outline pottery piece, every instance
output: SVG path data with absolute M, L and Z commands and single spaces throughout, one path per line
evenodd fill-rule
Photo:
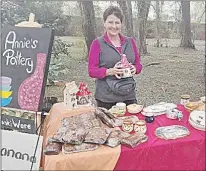
M 147 113 L 153 113 L 154 116 L 158 116 L 166 113 L 166 111 L 174 109 L 178 106 L 177 105 L 172 103 L 161 102 L 159 103 L 145 107 L 141 113 L 145 116 L 151 115 Z
M 135 122 L 134 127 L 134 131 L 140 134 L 145 134 L 147 130 L 146 122 L 143 120 L 139 120 Z
M 204 111 L 205 111 L 206 107 L 205 106 L 206 104 L 202 102 L 201 102 L 195 110 Z
M 195 110 L 190 113 L 189 122 L 191 125 L 192 126 L 196 129 L 203 131 L 206 131 L 205 120 L 206 122 L 205 116 L 206 118 L 205 113 L 205 111 L 199 111 Z
M 90 106 L 92 104 L 91 99 L 91 94 L 92 94 L 89 90 L 86 84 L 82 82 L 81 82 L 79 86 L 79 90 L 76 94 L 77 100 L 77 105 L 82 106 Z
M 154 114 L 153 114 L 149 116 L 147 116 L 149 115 L 145 116 L 145 121 L 148 123 L 152 123 L 155 119 Z
M 78 88 L 75 82 L 76 81 L 73 81 L 69 83 L 66 83 L 63 91 L 64 95 L 64 103 L 67 107 L 72 108 L 76 107 L 77 105 L 76 93 L 77 93 L 79 89 Z
M 143 105 L 133 104 L 131 104 L 127 106 L 127 109 L 130 114 L 136 114 L 142 111 L 143 107 Z
M 126 108 L 119 107 L 115 105 L 116 106 L 112 106 L 112 108 L 108 110 L 111 112 L 112 116 L 113 114 L 115 117 L 119 117 L 124 116 L 125 112 L 126 114 Z
M 117 63 L 115 66 L 116 68 L 120 68 L 123 69 L 123 74 L 121 75 L 114 75 L 118 78 L 123 78 L 132 77 L 131 70 L 130 66 L 131 68 L 131 66 L 127 59 L 125 54 L 123 54 L 122 57 L 122 59 L 118 62 Z
M 134 123 L 133 124 L 137 121 L 139 120 L 137 116 L 126 116 L 122 117 L 118 117 L 113 119 L 114 123 L 115 126 L 118 127 L 122 126 L 124 121 L 125 120 L 129 119 L 130 120 Z
M 126 110 L 126 104 L 122 102 L 118 102 L 120 103 L 116 103 L 117 108 L 119 108 L 119 110 Z
M 128 133 L 133 131 L 133 122 L 129 119 L 125 119 L 123 122 L 122 127 L 123 131 L 128 132 Z
M 171 139 L 175 139 L 184 137 L 189 135 L 190 134 L 189 130 L 185 127 L 180 125 L 170 125 L 172 126 L 158 127 L 155 131 L 155 135 L 160 138 L 168 140 Z
M 176 109 L 172 109 L 174 110 L 168 110 L 166 113 L 166 117 L 170 119 L 176 119 L 181 120 L 183 117 L 183 113 L 180 111 Z
M 200 103 L 198 102 L 188 102 L 185 106 L 185 107 L 189 112 L 193 112 L 191 111 L 196 110 L 196 107 L 197 109 Z

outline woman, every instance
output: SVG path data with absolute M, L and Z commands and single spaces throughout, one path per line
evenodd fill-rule
M 116 64 L 121 60 L 122 54 L 125 54 L 129 63 L 131 63 L 130 68 L 132 75 L 138 74 L 142 71 L 142 66 L 140 62 L 140 58 L 133 38 L 129 38 L 120 34 L 121 30 L 123 18 L 122 11 L 118 7 L 114 6 L 110 6 L 110 7 L 106 9 L 103 15 L 105 32 L 103 36 L 94 40 L 91 45 L 89 55 L 89 59 L 88 68 L 89 76 L 96 79 L 96 86 L 95 97 L 98 107 L 103 107 L 109 109 L 118 102 L 123 102 L 127 105 L 132 104 L 137 102 L 135 94 L 135 88 L 131 87 L 136 84 L 133 78 L 127 79 L 117 79 L 115 75 L 119 75 L 123 74 L 123 69 L 116 67 Z M 129 87 L 126 94 L 122 93 L 124 91 L 116 91 L 124 86 L 119 87 L 115 85 L 121 85 L 122 83 L 115 84 L 119 81 L 124 81 L 124 84 L 128 82 Z

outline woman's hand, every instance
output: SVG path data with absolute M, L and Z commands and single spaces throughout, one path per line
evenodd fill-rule
M 134 65 L 130 65 L 130 70 L 132 75 L 135 75 L 136 73 L 136 67 Z
M 108 76 L 114 76 L 114 75 L 118 78 L 120 79 L 122 77 L 120 77 L 123 73 L 123 69 L 119 69 L 114 67 L 115 68 L 111 68 L 107 69 L 106 74 Z

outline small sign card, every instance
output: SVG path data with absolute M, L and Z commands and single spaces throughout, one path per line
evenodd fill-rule
M 6 129 L 4 128 L 9 129 L 16 130 L 20 132 L 35 134 L 36 130 L 35 128 L 35 124 L 34 120 L 24 119 L 17 117 L 5 115 L 2 114 L 1 117 L 1 129 Z
M 3 130 L 1 130 L 2 137 L 1 148 L 1 157 L 2 163 L 1 170 L 31 170 L 31 166 L 33 171 L 34 170 L 39 170 L 42 146 L 43 137 L 42 136 L 38 137 L 37 135 L 33 134 L 29 134 L 11 131 Z M 39 141 L 37 146 L 37 141 L 39 137 Z M 36 154 L 35 152 L 36 149 Z
M 35 114 L 36 116 L 35 112 L 22 110 L 10 108 L 6 108 L 2 107 L 1 110 L 1 129 L 11 130 L 15 130 L 19 132 L 34 134 L 36 133 Z

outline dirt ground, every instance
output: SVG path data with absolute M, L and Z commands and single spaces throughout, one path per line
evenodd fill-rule
M 169 48 L 164 47 L 158 48 L 153 46 L 155 41 L 151 39 L 147 40 L 148 46 L 148 50 L 149 54 L 141 57 L 141 60 L 143 65 L 143 69 L 141 73 L 135 77 L 137 85 L 136 92 L 136 96 L 139 104 L 149 105 L 163 101 L 167 102 L 180 103 L 180 96 L 183 94 L 188 94 L 191 96 L 191 100 L 195 101 L 200 99 L 198 98 L 205 95 L 205 79 L 204 75 L 205 63 L 205 41 L 195 41 L 196 50 L 179 48 L 179 40 L 174 40 L 170 39 L 168 42 Z M 87 69 L 87 61 L 83 60 L 71 58 L 67 60 L 69 72 L 63 77 L 58 80 L 72 81 L 76 81 L 77 85 L 80 82 L 86 82 L 91 92 L 94 93 L 95 88 L 94 84 L 94 80 L 88 76 Z M 63 97 L 63 87 L 49 86 L 51 87 L 47 87 L 45 95 L 48 96 L 57 96 L 59 101 L 62 101 Z M 153 65 L 147 65 L 153 63 L 157 63 Z

